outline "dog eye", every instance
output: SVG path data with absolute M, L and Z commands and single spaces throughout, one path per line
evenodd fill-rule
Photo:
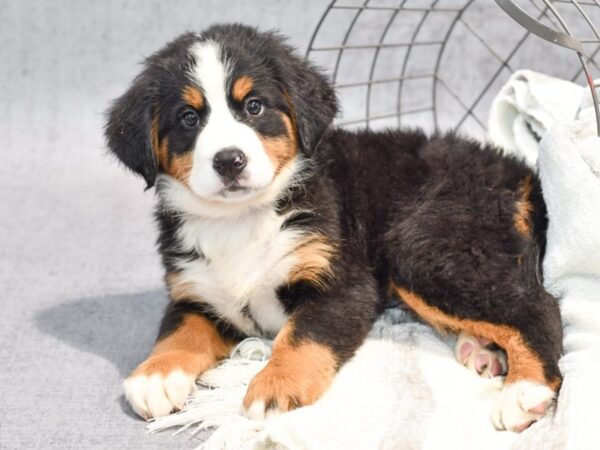
M 199 123 L 199 117 L 198 117 L 197 113 L 191 110 L 185 110 L 180 117 L 181 123 L 184 128 L 189 129 L 193 129 L 197 127 Z
M 252 99 L 247 102 L 246 107 L 246 111 L 251 115 L 257 115 L 261 113 L 262 109 L 262 104 L 259 100 L 255 99 Z

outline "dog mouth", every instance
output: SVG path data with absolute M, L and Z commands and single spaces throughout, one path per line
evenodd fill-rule
M 225 192 L 237 192 L 244 191 L 252 189 L 251 188 L 239 185 L 236 181 L 226 186 L 223 190 Z
M 254 188 L 247 186 L 240 185 L 237 180 L 226 183 L 219 193 L 219 196 L 226 198 L 232 198 L 241 197 L 254 191 Z

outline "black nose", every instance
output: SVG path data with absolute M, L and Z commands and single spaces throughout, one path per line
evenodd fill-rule
M 218 152 L 213 159 L 213 168 L 217 173 L 225 178 L 232 180 L 243 171 L 247 163 L 246 157 L 242 151 L 237 148 L 231 147 L 233 148 L 227 148 Z

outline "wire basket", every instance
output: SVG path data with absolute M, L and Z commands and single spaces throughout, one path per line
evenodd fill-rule
M 486 1 L 482 0 L 360 0 L 333 0 L 322 16 L 310 40 L 307 57 L 328 70 L 340 96 L 343 110 L 336 123 L 340 126 L 378 128 L 390 126 L 415 125 L 430 130 L 454 128 L 479 137 L 485 137 L 487 118 L 491 101 L 513 71 L 522 68 L 528 68 L 583 84 L 588 82 L 594 96 L 598 130 L 600 136 L 600 116 L 592 74 L 599 75 L 600 29 L 600 0 L 526 0 L 519 2 L 507 0 Z

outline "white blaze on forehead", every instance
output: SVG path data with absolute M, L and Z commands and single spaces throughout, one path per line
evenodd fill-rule
M 192 53 L 195 58 L 195 64 L 192 70 L 192 74 L 200 84 L 204 91 L 207 98 L 211 105 L 211 108 L 222 109 L 222 107 L 227 106 L 227 93 L 226 89 L 229 69 L 222 60 L 220 48 L 215 42 L 209 41 L 196 44 L 192 47 Z
M 236 120 L 229 107 L 227 87 L 229 83 L 230 69 L 227 63 L 222 60 L 221 50 L 218 44 L 212 41 L 207 41 L 193 45 L 191 51 L 196 63 L 192 68 L 191 75 L 203 90 L 209 113 L 206 124 L 199 134 L 194 150 L 193 163 L 189 184 L 192 190 L 201 197 L 217 200 L 229 200 L 221 196 L 224 184 L 211 165 L 216 153 L 228 147 L 237 147 L 246 155 L 247 164 L 240 181 L 241 186 L 259 190 L 269 185 L 275 175 L 275 169 L 265 150 L 261 141 L 256 132 L 249 126 Z

